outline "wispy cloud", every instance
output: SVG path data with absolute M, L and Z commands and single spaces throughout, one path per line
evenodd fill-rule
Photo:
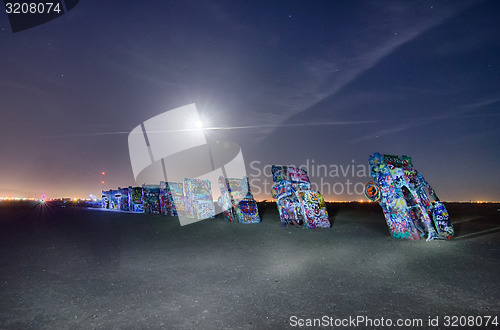
M 413 130 L 420 126 L 427 125 L 431 123 L 443 120 L 447 120 L 466 119 L 482 117 L 496 117 L 500 116 L 500 113 L 472 113 L 494 104 L 500 102 L 500 98 L 493 98 L 478 101 L 473 103 L 463 105 L 453 110 L 431 116 L 427 116 L 424 118 L 405 118 L 401 124 L 401 119 L 395 120 L 387 120 L 385 121 L 387 125 L 391 125 L 391 128 L 385 128 L 371 132 L 370 134 L 364 135 L 350 141 L 350 142 L 355 143 L 391 135 L 404 131 Z M 476 135 L 482 137 L 482 133 Z
M 381 61 L 407 42 L 411 41 L 430 29 L 445 22 L 478 1 L 471 1 L 458 4 L 454 3 L 439 7 L 419 6 L 414 3 L 398 2 L 378 2 L 370 8 L 360 8 L 359 21 L 364 22 L 355 30 L 351 31 L 339 32 L 338 44 L 329 45 L 324 52 L 315 54 L 297 65 L 297 69 L 288 74 L 281 85 L 276 87 L 268 97 L 276 101 L 272 103 L 280 106 L 278 111 L 261 114 L 261 120 L 285 121 L 295 114 L 306 111 L 322 101 L 335 95 L 350 83 L 375 66 Z

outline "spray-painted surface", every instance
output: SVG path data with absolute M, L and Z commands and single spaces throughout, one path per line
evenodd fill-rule
M 275 198 L 280 216 L 281 222 L 283 226 L 290 225 L 303 225 L 308 228 L 329 228 L 330 224 L 324 200 L 319 192 L 311 190 L 311 185 L 306 171 L 299 168 L 288 166 L 279 166 L 273 165 L 272 170 L 274 186 L 270 189 L 272 197 Z
M 120 204 L 119 206 L 120 198 L 120 194 L 119 190 L 110 190 L 106 191 L 102 191 L 102 208 L 103 208 L 116 211 L 116 210 L 120 210 Z
M 129 210 L 135 212 L 139 213 L 143 213 L 144 209 L 142 197 L 142 187 L 129 187 L 128 190 Z
M 104 191 L 103 189 L 101 196 L 101 207 L 104 209 L 108 209 L 110 208 L 111 190 L 107 191 Z
M 185 204 L 187 216 L 191 218 L 202 219 L 215 217 L 215 208 L 212 195 L 210 180 L 194 179 L 185 178 L 184 182 Z
M 178 214 L 185 215 L 184 196 L 183 183 L 175 182 L 168 182 L 160 181 L 160 207 L 162 215 L 178 216 Z
M 449 223 L 448 213 L 432 188 L 419 172 L 414 169 L 410 157 L 404 156 L 383 155 L 376 152 L 369 160 L 370 173 L 376 182 L 370 182 L 365 185 L 365 195 L 369 200 L 378 202 L 382 208 L 391 235 L 396 238 L 410 239 L 417 240 L 426 235 L 428 240 L 439 238 L 451 238 L 454 233 L 453 226 Z
M 142 199 L 144 207 L 144 212 L 152 214 L 160 214 L 160 185 L 147 185 L 143 184 L 142 189 L 143 196 Z
M 169 182 L 168 187 L 171 200 L 170 200 L 173 205 L 171 209 L 171 215 L 178 216 L 176 215 L 186 216 L 186 212 L 184 192 L 183 183 L 179 182 Z
M 224 217 L 227 221 L 234 221 L 237 216 L 240 223 L 257 223 L 261 221 L 259 216 L 257 203 L 254 198 L 251 192 L 248 180 L 246 176 L 241 179 L 235 178 L 225 178 L 221 175 L 219 178 L 219 185 L 221 192 L 221 196 L 218 201 L 218 203 L 221 207 L 223 211 Z
M 118 207 L 120 211 L 129 211 L 129 199 L 128 194 L 129 188 L 118 188 L 119 194 L 120 195 L 118 201 L 119 206 Z

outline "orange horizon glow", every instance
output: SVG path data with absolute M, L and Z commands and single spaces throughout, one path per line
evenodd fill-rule
M 43 200 L 47 201 L 54 200 L 62 200 L 85 201 L 92 200 L 92 198 L 89 198 L 90 195 L 95 196 L 91 194 L 84 197 L 77 197 L 78 195 L 71 197 L 54 197 L 50 198 L 48 197 L 44 198 L 36 197 L 5 196 L 0 196 L 0 201 L 39 201 Z M 500 201 L 471 200 L 467 201 L 441 201 L 444 203 L 453 203 L 476 204 L 496 204 L 500 203 Z M 325 202 L 330 203 L 378 203 L 368 200 L 360 200 L 325 200 Z M 276 202 L 276 199 L 256 199 L 257 202 Z

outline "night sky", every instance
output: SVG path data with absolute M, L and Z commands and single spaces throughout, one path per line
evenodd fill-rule
M 310 165 L 309 174 L 327 200 L 361 200 L 363 196 L 346 190 L 371 179 L 363 170 L 374 152 L 412 156 L 414 164 L 444 201 L 500 200 L 500 1 L 117 1 L 82 1 L 59 19 L 13 34 L 6 13 L 0 14 L 0 44 L 2 62 L 0 67 L 1 115 L 0 196 L 41 197 L 86 197 L 90 194 L 100 195 L 100 190 L 135 185 L 128 151 L 127 136 L 132 129 L 146 120 L 174 108 L 195 102 L 206 127 L 206 135 L 209 140 L 232 141 L 241 146 L 252 188 L 259 199 L 269 199 L 269 164 Z M 313 173 L 316 165 L 327 167 L 329 173 Z M 105 184 L 101 184 L 102 171 L 106 171 Z

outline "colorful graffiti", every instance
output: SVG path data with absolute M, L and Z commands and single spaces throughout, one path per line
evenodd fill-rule
M 282 166 L 272 165 L 273 183 L 271 190 L 272 197 L 276 199 L 277 206 L 280 216 L 282 226 L 291 225 L 300 226 L 304 226 L 308 228 L 329 228 L 330 224 L 327 211 L 324 200 L 319 192 L 311 190 L 311 185 L 306 171 L 299 168 L 288 166 Z
M 221 195 L 218 199 L 218 204 L 221 208 L 223 213 L 223 216 L 226 221 L 233 222 L 235 219 L 235 213 L 233 209 L 233 205 L 231 196 L 228 189 L 226 179 L 222 176 L 220 176 L 218 181 L 221 194 Z
M 109 191 L 104 191 L 103 189 L 101 196 L 101 207 L 104 209 L 109 209 L 110 206 L 111 190 Z
M 119 190 L 109 190 L 107 191 L 102 191 L 102 208 L 117 211 L 115 210 L 120 210 L 120 199 L 121 195 Z
M 172 206 L 171 211 L 171 215 L 178 216 L 176 215 L 186 216 L 186 210 L 183 183 L 177 182 L 168 182 L 168 188 L 170 192 Z
M 221 193 L 221 196 L 218 201 L 219 206 L 221 206 L 225 220 L 230 221 L 234 221 L 237 216 L 240 223 L 259 223 L 261 220 L 259 216 L 257 203 L 254 198 L 251 192 L 249 182 L 246 176 L 241 179 L 235 178 L 225 178 L 222 176 L 219 177 L 219 185 Z
M 183 183 L 175 182 L 166 182 L 162 181 L 160 184 L 160 203 L 161 213 L 164 215 L 176 216 L 181 215 L 185 215 L 184 196 Z
M 159 200 L 160 204 L 160 213 L 163 215 L 169 215 L 170 213 L 170 207 L 171 209 L 170 203 L 169 192 L 167 186 L 168 183 L 161 181 L 160 184 Z
M 129 210 L 133 212 L 142 213 L 144 212 L 144 209 L 142 195 L 142 187 L 130 187 L 129 186 L 128 191 Z
M 370 201 L 378 202 L 382 208 L 391 235 L 396 238 L 418 240 L 427 234 L 427 241 L 439 238 L 451 239 L 454 234 L 453 226 L 449 222 L 448 214 L 445 207 L 439 200 L 435 192 L 419 172 L 414 168 L 410 157 L 404 156 L 384 155 L 377 153 L 369 158 L 370 173 L 376 182 L 368 182 L 365 186 L 365 195 Z
M 121 211 L 129 211 L 129 199 L 128 192 L 129 188 L 120 188 L 119 186 L 118 190 L 119 194 L 118 205 L 118 209 Z
M 142 195 L 143 193 L 142 200 L 145 213 L 156 214 L 161 214 L 160 207 L 160 185 L 147 185 L 143 184 L 142 189 Z
M 190 179 L 186 178 L 184 181 L 184 190 L 185 196 L 184 203 L 186 210 L 186 215 L 191 218 L 202 219 L 211 218 L 215 217 L 215 208 L 212 196 L 210 180 L 194 179 Z

